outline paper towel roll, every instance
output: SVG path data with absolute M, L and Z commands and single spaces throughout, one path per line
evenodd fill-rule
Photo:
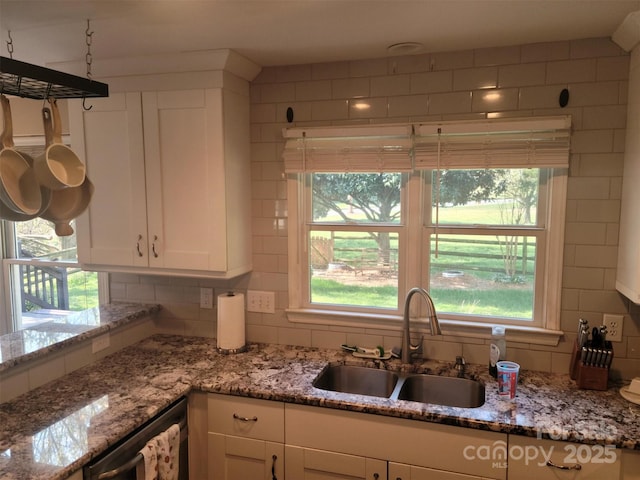
M 244 294 L 230 292 L 218 296 L 217 317 L 217 347 L 219 352 L 224 353 L 237 353 L 246 350 L 245 339 L 245 311 Z

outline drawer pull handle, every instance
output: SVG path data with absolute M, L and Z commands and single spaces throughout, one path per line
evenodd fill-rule
M 578 471 L 582 468 L 581 464 L 576 464 L 572 466 L 570 466 L 558 465 L 549 460 L 546 464 L 547 466 L 555 468 L 562 470 L 574 470 Z
M 152 244 L 152 248 L 153 254 L 155 258 L 159 258 L 157 257 L 159 256 L 156 250 L 156 242 L 158 239 L 158 237 L 154 235 L 154 240 Z
M 250 417 L 246 417 L 240 416 L 235 413 L 234 412 L 233 417 L 234 419 L 239 420 L 243 422 L 257 422 L 258 420 L 257 416 Z
M 140 249 L 140 242 L 142 239 L 143 238 L 142 235 L 139 235 L 137 240 L 136 247 L 137 253 L 140 258 L 141 256 L 142 258 L 143 254 Z
M 275 469 L 277 457 L 274 453 L 274 455 L 272 455 L 272 466 L 271 468 L 272 480 L 278 480 L 276 476 Z
M 375 479 L 373 480 L 377 480 L 379 479 L 379 475 L 378 473 L 374 473 L 373 478 Z

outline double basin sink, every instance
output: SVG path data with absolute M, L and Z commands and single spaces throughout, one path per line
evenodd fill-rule
M 485 388 L 483 383 L 466 378 L 448 377 L 428 374 L 404 373 L 358 366 L 357 365 L 328 365 L 316 378 L 312 383 L 315 388 L 337 392 L 387 398 L 395 400 L 403 400 L 435 404 L 454 407 L 473 408 L 482 406 L 485 402 Z

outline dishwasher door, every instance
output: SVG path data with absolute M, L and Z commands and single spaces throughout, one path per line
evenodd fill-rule
M 187 415 L 187 398 L 182 398 L 132 433 L 95 459 L 83 469 L 83 480 L 137 480 L 136 473 L 137 466 L 143 463 L 143 458 L 139 452 L 148 441 L 174 424 L 180 424 L 179 480 L 189 480 L 188 463 L 188 438 Z

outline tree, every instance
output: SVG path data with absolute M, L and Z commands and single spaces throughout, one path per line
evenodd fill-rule
M 313 205 L 314 219 L 325 217 L 330 211 L 336 213 L 346 222 L 396 223 L 400 217 L 400 208 L 401 174 L 397 173 L 341 173 L 339 174 L 314 174 L 312 179 Z M 388 265 L 390 260 L 390 240 L 388 232 L 370 232 L 369 234 L 376 242 L 378 246 L 378 254 L 381 264 Z M 353 217 L 352 212 L 360 212 L 365 215 L 366 221 Z
M 464 205 L 472 201 L 484 201 L 495 198 L 504 191 L 503 175 L 501 170 L 489 169 L 482 170 L 444 170 L 440 172 L 440 186 L 438 194 L 438 198 L 440 206 L 449 205 Z M 434 206 L 436 202 L 435 194 L 436 190 L 434 187 Z M 434 185 L 438 181 L 434 178 Z M 436 172 L 433 176 L 437 176 Z
M 504 197 L 508 202 L 500 203 L 500 211 L 503 224 L 514 225 L 530 225 L 534 223 L 532 217 L 532 210 L 537 204 L 538 199 L 539 169 L 516 169 L 503 171 Z M 518 236 L 497 236 L 502 253 L 506 277 L 511 283 L 519 280 L 517 264 L 520 242 Z M 523 243 L 523 264 L 522 273 L 526 273 L 526 236 Z

